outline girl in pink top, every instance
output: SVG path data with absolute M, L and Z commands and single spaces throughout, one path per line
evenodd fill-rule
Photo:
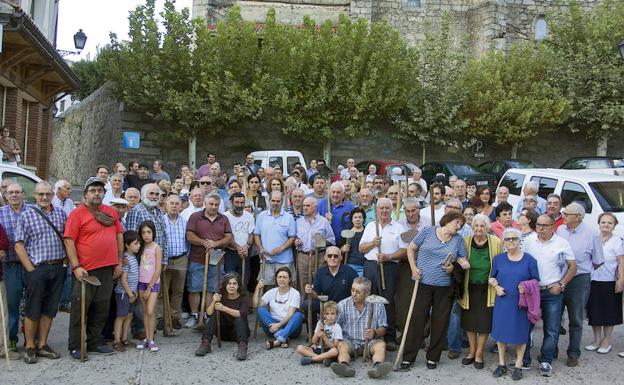
M 158 244 L 154 242 L 156 232 L 154 223 L 151 221 L 144 221 L 139 226 L 139 232 L 141 241 L 141 245 L 139 267 L 139 283 L 138 287 L 143 313 L 143 319 L 146 336 L 146 339 L 136 346 L 139 349 L 150 349 L 150 351 L 155 352 L 159 349 L 154 342 L 155 328 L 155 307 L 158 295 L 161 271 L 162 249 Z

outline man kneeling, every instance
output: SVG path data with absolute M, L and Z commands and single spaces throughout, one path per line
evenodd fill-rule
M 332 364 L 331 368 L 334 373 L 343 377 L 353 377 L 356 370 L 349 366 L 352 357 L 363 356 L 366 344 L 373 363 L 373 368 L 366 373 L 371 378 L 381 378 L 387 375 L 392 369 L 392 365 L 385 362 L 386 345 L 383 339 L 387 325 L 387 319 L 384 305 L 380 303 L 365 302 L 371 291 L 371 281 L 363 277 L 359 277 L 353 280 L 350 297 L 343 300 L 338 304 L 339 311 L 338 322 L 343 331 L 343 340 L 339 342 L 337 346 L 339 353 L 337 362 Z M 372 323 L 368 324 L 372 312 Z

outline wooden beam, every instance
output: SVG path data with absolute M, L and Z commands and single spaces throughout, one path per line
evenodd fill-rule
M 21 83 L 21 86 L 25 88 L 37 80 L 49 73 L 53 71 L 53 68 L 50 66 L 41 66 L 40 70 L 36 70 L 23 79 Z
M 22 49 L 14 54 L 9 56 L 6 60 L 0 62 L 0 70 L 4 72 L 14 67 L 25 60 L 32 56 L 36 54 L 36 50 L 29 47 L 27 47 Z

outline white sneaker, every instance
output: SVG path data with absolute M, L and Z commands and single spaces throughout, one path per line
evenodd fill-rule
M 148 347 L 148 341 L 149 340 L 145 339 L 140 342 L 140 343 L 136 345 L 136 347 L 138 350 L 142 350 Z
M 184 325 L 185 328 L 193 328 L 199 323 L 197 315 L 194 314 L 190 316 L 187 321 Z
M 182 312 L 181 315 L 181 319 L 184 320 L 188 319 L 191 315 L 191 313 L 186 312 Z
M 546 362 L 542 362 L 539 366 L 541 376 L 548 377 L 552 376 L 552 365 Z
M 609 346 L 605 348 L 601 348 L 603 347 L 596 349 L 597 353 L 601 354 L 605 354 L 609 353 L 612 349 L 612 347 L 610 344 Z
M 599 346 L 598 346 L 591 344 L 586 346 L 585 345 L 585 350 L 590 351 L 595 351 L 599 349 Z
M 618 353 L 618 355 L 619 357 L 623 357 L 624 359 L 624 352 L 622 352 Z

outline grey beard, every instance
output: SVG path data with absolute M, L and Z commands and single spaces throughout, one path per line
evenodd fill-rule
M 142 203 L 149 208 L 153 208 L 157 206 L 158 206 L 158 201 L 153 201 L 148 199 L 144 199 Z

